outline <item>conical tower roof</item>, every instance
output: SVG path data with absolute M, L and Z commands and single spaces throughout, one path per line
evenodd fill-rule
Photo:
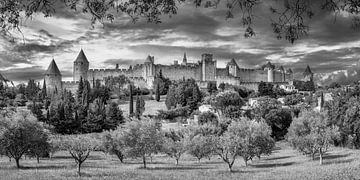
M 311 70 L 309 65 L 308 64 L 303 74 L 304 76 L 311 75 L 313 74 Z
M 61 73 L 54 59 L 53 59 L 50 64 L 46 72 L 45 71 L 45 75 L 61 75 Z
M 284 67 L 282 66 L 281 65 L 278 69 L 278 70 L 283 71 L 284 71 Z
M 148 56 L 145 61 L 145 63 L 151 63 L 152 65 L 153 61 L 153 57 L 149 55 Z
M 237 64 L 235 60 L 236 59 L 231 59 L 229 63 L 226 65 L 231 66 L 237 66 Z
M 289 73 L 293 73 L 292 69 L 290 68 L 285 72 Z
M 187 57 L 186 52 L 184 53 L 183 62 L 187 62 Z
M 78 55 L 75 61 L 73 62 L 78 62 L 89 63 L 89 62 L 82 48 Z
M 268 62 L 264 65 L 263 66 L 262 68 L 264 69 L 267 68 L 271 69 L 275 69 L 275 67 L 270 61 L 266 61 Z

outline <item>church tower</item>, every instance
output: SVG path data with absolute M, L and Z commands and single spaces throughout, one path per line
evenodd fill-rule
M 182 65 L 187 65 L 187 58 L 186 53 L 184 53 L 183 62 L 182 60 Z
M 304 78 L 303 81 L 307 81 L 305 82 L 310 81 L 312 82 L 313 80 L 313 75 L 314 75 L 312 71 L 311 70 L 309 65 L 308 64 L 303 74 Z
M 44 80 L 45 83 L 47 88 L 47 94 L 51 94 L 55 92 L 56 91 L 60 91 L 62 88 L 62 76 L 60 71 L 54 59 L 53 59 L 50 64 L 44 75 L 45 75 Z
M 80 81 L 80 79 L 82 76 L 83 80 L 87 80 L 88 76 L 87 75 L 89 68 L 89 62 L 82 49 L 81 50 L 78 55 L 75 61 L 74 60 L 73 71 L 73 80 L 76 81 Z

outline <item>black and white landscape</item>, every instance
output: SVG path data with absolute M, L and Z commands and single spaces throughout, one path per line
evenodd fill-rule
M 360 143 L 360 58 L 360 2 L 352 0 L 197 0 L 3 0 L 0 4 L 0 111 L 0 179 L 196 179 L 360 179 L 359 153 Z

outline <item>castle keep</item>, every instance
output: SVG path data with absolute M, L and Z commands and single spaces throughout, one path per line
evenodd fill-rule
M 155 58 L 152 56 L 148 56 L 145 60 L 143 64 L 138 64 L 125 69 L 119 69 L 119 65 L 117 64 L 114 69 L 89 69 L 89 62 L 83 50 L 81 50 L 74 62 L 73 67 L 73 81 L 69 82 L 63 82 L 61 79 L 61 73 L 53 59 L 49 66 L 49 67 L 45 73 L 45 80 L 48 91 L 65 88 L 72 91 L 76 90 L 78 82 L 81 78 L 90 82 L 98 80 L 102 81 L 104 84 L 104 78 L 112 76 L 114 77 L 122 75 L 127 77 L 137 86 L 141 87 L 152 88 L 156 76 L 161 70 L 163 75 L 171 80 L 176 80 L 192 78 L 196 80 L 200 86 L 212 82 L 218 85 L 221 83 L 226 83 L 243 86 L 256 91 L 260 82 L 268 82 L 281 85 L 282 84 L 288 84 L 293 81 L 293 73 L 291 69 L 286 70 L 281 66 L 277 67 L 270 62 L 258 68 L 251 69 L 241 68 L 234 59 L 230 60 L 227 64 L 226 68 L 217 68 L 217 63 L 212 54 L 203 54 L 198 62 L 189 63 L 185 53 L 181 63 L 174 61 L 174 64 L 170 65 L 155 64 Z M 307 67 L 305 72 L 307 76 L 307 79 L 312 80 L 313 75 L 309 67 Z

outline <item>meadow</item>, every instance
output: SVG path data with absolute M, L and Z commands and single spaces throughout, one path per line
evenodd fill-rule
M 165 103 L 166 96 L 161 96 L 160 102 L 158 102 L 155 100 L 146 100 L 145 103 L 145 113 L 144 111 L 143 115 L 153 115 L 157 114 L 158 110 L 165 110 L 167 109 Z M 120 101 L 119 106 L 119 107 L 123 112 L 123 114 L 125 117 L 129 115 L 129 101 Z M 134 98 L 134 108 L 136 103 L 136 98 Z
M 210 159 L 202 159 L 200 163 L 193 157 L 186 155 L 181 158 L 179 165 L 175 165 L 175 160 L 161 154 L 154 156 L 149 164 L 147 169 L 143 169 L 141 160 L 133 159 L 126 159 L 124 164 L 119 161 L 116 157 L 99 152 L 93 152 L 90 157 L 84 164 L 82 170 L 82 175 L 80 178 L 76 171 L 76 165 L 74 161 L 67 152 L 57 152 L 52 159 L 41 159 L 38 165 L 35 159 L 22 159 L 21 163 L 23 167 L 20 169 L 16 169 L 14 160 L 11 163 L 7 157 L 0 157 L 0 179 L 5 180 L 17 179 L 30 180 L 66 179 L 70 180 L 77 179 L 104 179 L 108 180 L 129 179 L 186 179 L 206 180 L 211 179 L 360 179 L 360 152 L 357 150 L 353 150 L 345 148 L 332 148 L 324 158 L 324 164 L 320 166 L 317 160 L 314 161 L 294 150 L 284 142 L 278 142 L 272 155 L 264 157 L 260 159 L 255 158 L 246 168 L 241 156 L 238 158 L 234 167 L 234 172 L 229 172 L 226 165 L 218 156 L 214 156 Z

